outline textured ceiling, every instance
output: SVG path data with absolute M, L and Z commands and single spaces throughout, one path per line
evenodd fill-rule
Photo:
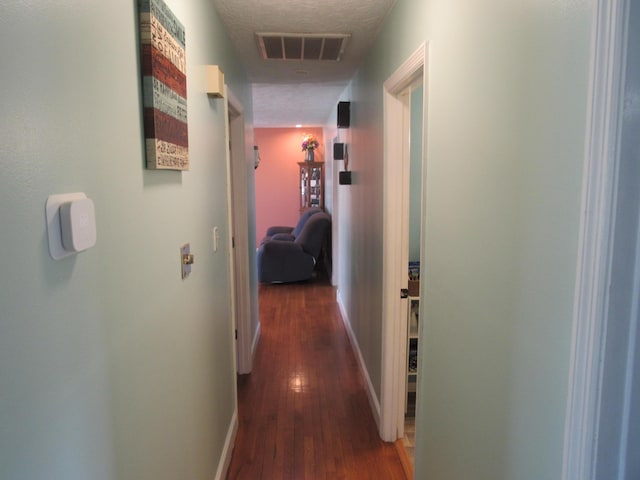
M 340 95 L 371 47 L 382 24 L 397 0 L 212 0 L 253 85 L 254 125 L 259 127 L 263 126 L 322 125 L 326 123 Z M 351 34 L 341 61 L 263 60 L 258 49 L 256 37 L 256 32 L 309 33 L 337 33 Z

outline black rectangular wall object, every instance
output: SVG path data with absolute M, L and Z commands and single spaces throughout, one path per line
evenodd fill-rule
M 337 111 L 337 128 L 348 128 L 350 125 L 350 102 L 338 102 Z
M 334 143 L 333 148 L 333 159 L 336 160 L 343 160 L 344 158 L 344 143 Z
M 352 180 L 351 171 L 340 171 L 339 174 L 339 184 L 342 185 L 350 185 L 352 184 Z

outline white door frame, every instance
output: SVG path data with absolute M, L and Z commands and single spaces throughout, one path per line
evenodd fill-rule
M 229 220 L 229 245 L 233 245 L 230 259 L 233 309 L 232 313 L 236 330 L 236 368 L 238 374 L 245 374 L 251 372 L 252 366 L 251 298 L 250 293 L 250 277 L 248 260 L 248 217 L 247 194 L 247 160 L 245 140 L 245 125 L 243 105 L 228 87 L 226 87 L 226 111 L 227 125 L 226 132 L 228 173 L 227 177 Z
M 426 118 L 427 90 L 427 44 L 422 44 L 385 82 L 383 88 L 384 103 L 383 220 L 383 287 L 382 310 L 383 316 L 382 379 L 379 426 L 381 438 L 386 441 L 395 441 L 402 435 L 404 424 L 404 401 L 406 374 L 406 359 L 400 347 L 406 339 L 407 299 L 400 299 L 400 290 L 408 286 L 408 241 L 407 236 L 409 221 L 409 152 L 408 137 L 403 134 L 409 122 L 409 107 L 410 97 L 401 95 L 408 87 L 422 77 L 424 90 L 423 118 Z M 426 173 L 424 156 L 426 141 L 426 122 L 423 122 L 423 186 Z M 423 187 L 422 206 L 424 210 L 425 191 Z M 400 163 L 398 159 L 398 152 L 403 152 Z
M 597 480 L 596 463 L 600 447 L 598 430 L 605 363 L 605 347 L 608 328 L 616 328 L 616 320 L 607 317 L 614 245 L 613 238 L 616 223 L 615 208 L 619 199 L 618 176 L 620 165 L 619 144 L 621 125 L 624 67 L 626 52 L 626 26 L 628 14 L 628 0 L 595 0 L 593 10 L 592 47 L 585 159 L 576 288 L 575 293 L 571 357 L 562 478 L 566 480 L 580 479 Z

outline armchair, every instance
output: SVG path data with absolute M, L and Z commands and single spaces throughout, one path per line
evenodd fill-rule
M 331 220 L 329 215 L 323 212 L 314 212 L 306 221 L 299 234 L 292 240 L 272 238 L 282 234 L 277 232 L 271 239 L 265 239 L 257 251 L 258 274 L 259 281 L 265 283 L 279 283 L 300 281 L 309 279 L 312 275 L 323 248 L 329 237 Z
M 316 207 L 312 207 L 301 214 L 296 227 L 284 226 L 274 226 L 267 228 L 266 235 L 261 241 L 262 244 L 269 240 L 280 240 L 293 241 L 301 232 L 308 219 L 314 214 L 322 212 L 323 210 Z

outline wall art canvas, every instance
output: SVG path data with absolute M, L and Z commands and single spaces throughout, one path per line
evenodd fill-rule
M 141 56 L 145 143 L 147 168 L 154 169 L 189 170 L 187 119 L 186 51 L 184 27 L 162 0 L 139 0 Z

